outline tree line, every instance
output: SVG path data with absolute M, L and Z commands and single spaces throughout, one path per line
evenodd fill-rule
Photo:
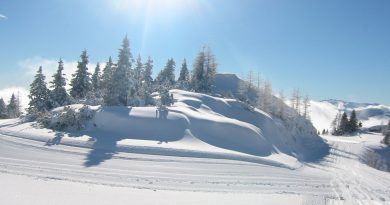
M 356 112 L 355 110 L 352 110 L 350 118 L 345 111 L 341 116 L 340 113 L 338 113 L 335 118 L 332 122 L 331 127 L 332 125 L 332 130 L 331 134 L 334 135 L 339 136 L 347 134 L 351 134 L 354 133 L 359 130 L 360 127 L 362 127 L 362 123 L 358 121 L 357 117 Z
M 269 114 L 271 114 L 285 120 L 287 116 L 286 106 L 285 108 L 286 97 L 283 91 L 278 92 L 279 98 L 277 100 L 274 96 L 271 82 L 268 80 L 264 80 L 259 72 L 254 73 L 251 69 L 246 75 L 242 77 L 243 81 L 241 81 L 238 92 L 238 99 L 242 101 L 249 107 L 256 107 Z M 309 98 L 307 95 L 303 97 L 299 89 L 294 89 L 290 99 L 291 106 L 297 113 L 305 119 L 310 120 L 309 112 L 310 102 Z
M 6 104 L 3 98 L 0 98 L 0 119 L 16 118 L 20 116 L 22 114 L 20 102 L 19 95 L 15 95 L 14 92 L 11 96 L 8 104 Z
M 118 59 L 115 64 L 110 56 L 103 69 L 100 68 L 100 64 L 98 62 L 93 73 L 90 73 L 88 68 L 89 58 L 86 50 L 83 50 L 77 65 L 77 69 L 70 81 L 70 90 L 65 89 L 67 81 L 64 75 L 64 65 L 61 58 L 58 63 L 58 68 L 48 86 L 42 70 L 42 66 L 39 67 L 30 88 L 28 113 L 33 115 L 46 112 L 56 107 L 79 103 L 90 105 L 123 106 L 149 106 L 156 105 L 155 101 L 152 97 L 152 92 L 158 92 L 160 97 L 159 100 L 160 105 L 168 105 L 172 103 L 172 96 L 169 95 L 169 89 L 176 88 L 203 93 L 211 92 L 212 82 L 216 73 L 217 65 L 215 57 L 210 48 L 204 47 L 198 53 L 193 64 L 193 70 L 190 72 L 185 58 L 180 69 L 180 75 L 176 81 L 175 75 L 176 63 L 173 58 L 169 58 L 164 68 L 160 71 L 154 80 L 152 76 L 153 68 L 153 60 L 149 57 L 143 63 L 140 54 L 135 60 L 131 52 L 129 40 L 126 36 L 123 40 L 118 55 Z

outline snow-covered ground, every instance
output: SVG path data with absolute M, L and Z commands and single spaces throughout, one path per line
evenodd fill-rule
M 172 90 L 177 102 L 167 111 L 158 112 L 155 108 L 95 107 L 96 115 L 87 125 L 85 130 L 61 132 L 41 128 L 34 123 L 22 123 L 17 120 L 0 120 L 0 175 L 1 187 L 8 187 L 0 191 L 0 204 L 130 204 L 274 204 L 390 204 L 390 175 L 388 169 L 389 148 L 380 145 L 381 135 L 368 133 L 350 137 L 335 137 L 325 136 L 321 138 L 311 133 L 312 127 L 300 127 L 300 132 L 290 133 L 280 120 L 271 117 L 259 110 L 252 112 L 247 110 L 237 101 L 177 90 Z

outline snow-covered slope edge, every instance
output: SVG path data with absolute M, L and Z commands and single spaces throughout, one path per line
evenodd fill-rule
M 219 158 L 223 155 L 230 154 L 228 158 L 237 160 L 244 159 L 236 156 L 241 155 L 274 159 L 284 156 L 296 157 L 300 160 L 313 160 L 322 157 L 329 147 L 315 134 L 308 134 L 297 136 L 290 134 L 279 119 L 273 119 L 268 115 L 259 110 L 251 111 L 246 110 L 241 102 L 231 99 L 218 98 L 207 95 L 179 90 L 170 90 L 176 101 L 167 111 L 157 111 L 155 107 L 95 107 L 96 113 L 94 117 L 87 125 L 85 130 L 77 132 L 69 132 L 67 136 L 80 138 L 86 141 L 90 141 L 89 145 L 95 150 L 105 149 L 110 151 L 103 154 L 125 151 L 137 150 L 142 153 L 188 156 L 202 155 Z M 28 129 L 23 125 L 2 126 L 0 130 L 4 133 L 8 128 L 12 135 L 34 136 L 34 132 L 41 130 L 29 124 Z M 45 134 L 54 138 L 59 132 L 49 133 Z M 60 138 L 58 143 L 66 143 L 67 141 Z M 269 161 L 256 159 L 260 162 L 269 163 Z M 247 157 L 245 161 L 257 161 Z M 152 142 L 155 148 L 148 148 Z M 168 147 L 171 152 L 163 149 Z M 129 146 L 127 148 L 122 146 L 124 144 Z

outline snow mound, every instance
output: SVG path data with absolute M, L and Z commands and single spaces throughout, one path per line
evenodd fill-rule
M 231 99 L 218 98 L 207 95 L 179 90 L 171 90 L 175 100 L 174 105 L 163 111 L 159 111 L 154 107 L 101 107 L 97 110 L 93 119 L 86 127 L 85 133 L 98 139 L 114 139 L 118 141 L 125 139 L 145 140 L 163 142 L 167 143 L 184 141 L 188 144 L 195 143 L 205 143 L 212 146 L 241 153 L 259 156 L 268 156 L 278 153 L 284 153 L 298 158 L 303 160 L 315 157 L 319 157 L 321 152 L 327 149 L 327 145 L 319 137 L 314 134 L 310 135 L 294 136 L 288 132 L 285 126 L 279 121 L 275 120 L 265 113 L 259 110 L 251 111 L 246 110 L 241 102 Z
M 363 123 L 363 128 L 369 128 L 382 125 L 386 125 L 390 119 L 390 107 L 388 106 L 378 104 L 362 103 L 348 102 L 337 100 L 325 100 L 323 101 L 310 101 L 310 114 L 313 124 L 317 129 L 317 130 L 330 129 L 331 123 L 335 117 L 338 112 L 347 112 L 350 116 L 350 114 L 354 108 L 356 111 L 358 120 Z

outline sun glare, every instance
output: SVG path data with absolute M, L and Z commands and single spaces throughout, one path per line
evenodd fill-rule
M 115 1 L 109 1 L 109 4 L 117 11 L 131 12 L 133 14 L 148 13 L 154 15 L 165 14 L 163 15 L 170 14 L 175 14 L 175 13 L 192 11 L 198 7 L 200 1 L 192 0 L 117 0 Z

